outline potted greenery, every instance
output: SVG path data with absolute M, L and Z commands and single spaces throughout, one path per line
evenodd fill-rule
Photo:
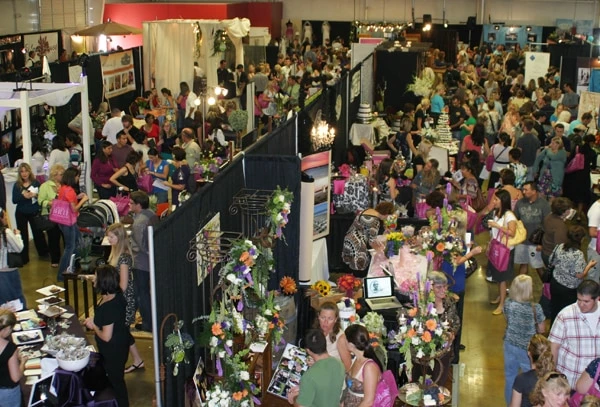
M 92 245 L 93 239 L 91 235 L 84 234 L 81 239 L 81 244 L 79 250 L 79 254 L 80 260 L 79 258 L 80 267 L 81 271 L 85 273 L 89 272 L 91 268 L 92 258 L 91 260 Z

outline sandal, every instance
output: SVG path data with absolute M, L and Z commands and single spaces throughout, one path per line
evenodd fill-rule
M 494 300 L 490 300 L 490 304 L 491 304 L 495 305 L 500 303 L 500 298 L 499 296 Z
M 124 370 L 124 373 L 127 374 L 135 371 L 140 369 L 144 369 L 144 362 L 143 360 L 137 365 L 133 364 L 128 367 Z
M 58 268 L 59 266 L 59 264 L 57 263 L 52 263 L 51 266 L 51 268 Z
M 503 309 L 502 307 L 498 307 L 491 313 L 494 315 L 499 315 L 503 314 Z

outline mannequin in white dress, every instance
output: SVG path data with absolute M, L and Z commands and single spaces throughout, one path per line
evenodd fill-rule
M 325 46 L 326 46 L 328 41 L 326 40 L 330 40 L 330 25 L 327 20 L 322 23 L 322 45 Z
M 303 38 L 302 43 L 304 44 L 307 40 L 311 45 L 312 43 L 312 36 L 313 32 L 311 23 L 307 20 L 303 25 Z

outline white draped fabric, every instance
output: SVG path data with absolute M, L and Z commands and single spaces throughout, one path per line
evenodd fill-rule
M 154 78 L 157 88 L 168 87 L 175 96 L 179 93 L 179 82 L 185 81 L 192 87 L 194 74 L 193 67 L 195 60 L 196 35 L 194 29 L 195 25 L 199 24 L 202 34 L 200 51 L 201 56 L 197 61 L 207 77 L 207 85 L 213 87 L 218 85 L 216 72 L 219 61 L 223 58 L 221 53 L 213 54 L 214 33 L 220 29 L 226 29 L 228 34 L 236 48 L 236 63 L 243 63 L 243 53 L 242 38 L 248 34 L 250 26 L 250 20 L 237 18 L 230 20 L 172 20 L 143 22 L 144 72 L 145 88 L 149 89 L 151 85 L 151 78 Z

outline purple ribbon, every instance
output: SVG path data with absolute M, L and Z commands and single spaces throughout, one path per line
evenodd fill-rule
M 247 278 L 248 283 L 252 285 L 253 283 L 253 281 L 251 273 L 247 273 L 245 276 L 246 280 Z
M 241 312 L 243 309 L 243 301 L 241 300 L 239 300 L 236 308 L 238 312 Z
M 220 358 L 218 357 L 217 356 L 216 364 L 217 372 L 219 376 L 223 376 L 223 371 Z
M 224 344 L 225 351 L 226 351 L 229 356 L 232 356 L 232 349 L 228 346 L 226 345 L 228 344 Z
M 254 402 L 254 404 L 258 405 L 262 405 L 261 404 L 260 400 L 255 397 L 257 396 L 252 396 L 252 398 Z

